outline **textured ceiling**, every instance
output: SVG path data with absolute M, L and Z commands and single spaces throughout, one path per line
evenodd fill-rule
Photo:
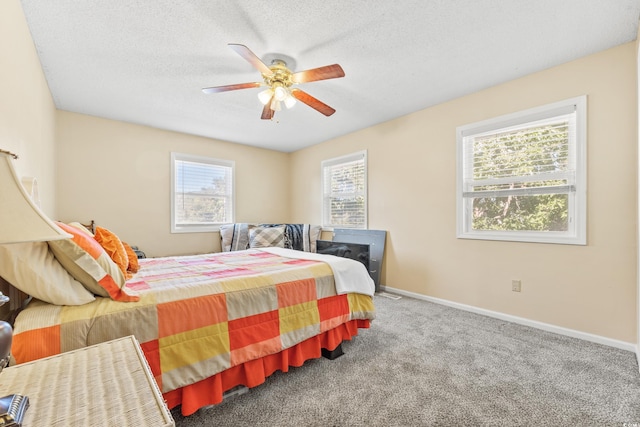
M 54 100 L 59 109 L 288 152 L 293 151 L 382 122 L 537 71 L 634 40 L 640 14 L 640 0 L 322 0 L 318 1 L 196 0 L 177 2 L 173 0 L 20 0 Z M 206 95 L 201 92 L 202 87 L 261 81 L 260 73 L 227 46 L 227 42 L 244 44 L 265 61 L 281 53 L 296 60 L 294 72 L 339 62 L 345 71 L 345 78 L 304 83 L 299 87 L 338 111 L 328 118 L 303 104 L 276 113 L 273 121 L 260 120 L 262 107 L 257 98 L 258 88 Z

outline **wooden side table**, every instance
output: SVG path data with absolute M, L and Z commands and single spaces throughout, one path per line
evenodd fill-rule
M 0 374 L 0 395 L 21 394 L 29 397 L 30 404 L 23 421 L 23 427 L 50 426 L 99 426 L 166 427 L 176 425 L 165 403 L 137 341 L 133 335 L 89 347 L 6 368 Z

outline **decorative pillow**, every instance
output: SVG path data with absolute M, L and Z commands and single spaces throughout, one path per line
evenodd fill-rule
M 127 271 L 133 274 L 137 273 L 139 270 L 139 264 L 137 255 L 131 246 L 125 242 L 122 242 L 128 257 L 128 262 Z
M 222 251 L 225 252 L 231 251 L 244 250 L 249 248 L 249 232 L 248 230 L 249 224 L 245 223 L 237 223 L 233 224 L 229 224 L 220 226 L 219 231 L 220 229 Z
M 63 267 L 87 289 L 97 295 L 108 297 L 118 301 L 138 301 L 140 297 L 127 294 L 123 288 L 125 281 L 124 276 L 118 267 L 95 239 L 74 227 L 62 223 L 56 222 L 58 226 L 68 233 L 74 235 L 72 239 L 57 240 L 48 242 L 50 249 Z
M 303 224 L 259 224 L 264 227 L 270 227 L 285 226 L 285 241 L 284 246 L 285 248 L 309 252 L 316 252 L 316 241 L 320 238 L 321 230 L 321 226 L 317 225 Z
M 292 249 L 309 252 L 316 252 L 316 243 L 320 236 L 321 232 L 321 226 L 317 225 L 303 224 L 286 224 L 285 237 L 285 247 Z
M 268 227 L 254 226 L 249 226 L 249 239 L 251 248 L 274 247 L 280 247 L 284 248 L 284 235 L 285 227 L 283 226 Z
M 0 245 L 0 276 L 17 288 L 33 297 L 55 305 L 82 305 L 95 300 L 93 294 L 86 290 L 81 283 L 74 279 L 54 257 L 50 251 L 46 242 L 32 242 L 28 243 L 21 243 Z
M 120 269 L 126 279 L 130 278 L 131 274 L 127 271 L 129 263 L 128 255 L 124 246 L 118 236 L 109 230 L 105 228 L 97 226 L 95 229 L 95 239 Z
M 321 239 L 322 227 L 321 225 L 306 224 L 305 227 L 308 227 L 308 232 L 310 249 L 308 250 L 311 252 L 317 252 L 317 240 Z

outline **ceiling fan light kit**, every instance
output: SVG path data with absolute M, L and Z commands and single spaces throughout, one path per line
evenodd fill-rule
M 270 102 L 274 94 L 274 91 L 270 88 L 265 90 L 258 93 L 258 97 L 260 101 L 263 105 L 265 105 Z
M 262 74 L 263 82 L 254 82 L 204 88 L 201 90 L 207 94 L 267 86 L 268 88 L 258 93 L 259 100 L 264 106 L 261 118 L 267 120 L 272 119 L 275 112 L 281 110 L 281 103 L 285 103 L 286 109 L 294 106 L 297 100 L 327 116 L 334 114 L 335 110 L 307 93 L 297 88 L 290 88 L 294 85 L 321 80 L 344 77 L 345 73 L 339 64 L 335 64 L 294 73 L 287 67 L 287 63 L 280 59 L 273 59 L 269 67 L 249 49 L 245 46 L 240 44 L 228 44 L 232 49 L 256 68 Z
M 258 93 L 258 98 L 263 105 L 269 104 L 271 109 L 275 111 L 280 111 L 281 109 L 280 103 L 284 102 L 286 108 L 291 108 L 296 104 L 296 99 L 291 94 L 289 87 L 292 83 L 287 83 L 273 78 L 273 77 L 263 75 L 265 80 L 265 84 L 269 86 L 269 88 Z

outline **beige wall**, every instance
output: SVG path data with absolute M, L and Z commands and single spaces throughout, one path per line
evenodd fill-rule
M 504 84 L 303 150 L 289 155 L 65 112 L 56 113 L 18 0 L 2 0 L 0 10 L 0 147 L 20 154 L 16 167 L 19 174 L 37 177 L 44 211 L 61 220 L 96 220 L 153 256 L 217 250 L 216 234 L 170 234 L 169 229 L 169 152 L 175 151 L 236 160 L 237 194 L 237 221 L 320 222 L 320 160 L 366 149 L 369 154 L 369 228 L 389 230 L 382 282 L 388 286 L 625 341 L 636 342 L 636 293 L 637 151 L 636 46 L 631 43 Z M 588 95 L 589 126 L 588 147 L 588 246 L 573 246 L 461 240 L 455 238 L 455 128 L 460 125 L 584 94 Z M 510 292 L 511 279 L 522 279 L 522 293 Z
M 1 0 L 0 5 L 0 149 L 8 150 L 18 155 L 19 159 L 14 162 L 17 175 L 35 177 L 38 182 L 42 209 L 49 215 L 56 215 L 55 170 L 55 107 L 40 65 L 22 10 L 19 0 Z
M 113 231 L 128 243 L 139 246 L 149 256 L 160 256 L 208 252 L 220 250 L 219 233 L 170 233 L 170 155 L 172 151 L 235 161 L 236 196 L 236 222 L 286 222 L 289 218 L 289 154 L 219 141 L 63 111 L 59 111 L 57 123 L 58 149 L 57 153 L 59 218 L 64 221 L 88 221 L 93 219 L 100 225 Z
M 638 108 L 638 114 L 636 123 L 638 127 L 637 137 L 636 141 L 637 147 L 640 147 L 640 28 L 639 26 L 636 38 L 636 101 Z M 637 300 L 636 311 L 637 333 L 637 339 L 636 343 L 640 344 L 640 253 L 638 253 L 638 258 L 636 263 L 637 279 Z M 640 152 L 636 160 L 637 170 L 636 168 L 637 182 L 639 187 L 637 192 L 639 201 L 638 199 L 636 229 L 636 248 L 640 243 L 640 227 L 638 226 L 640 223 L 640 175 L 638 172 L 640 169 Z M 636 353 L 637 359 L 640 365 L 640 346 L 636 345 Z
M 292 183 L 292 217 L 294 221 L 320 221 L 320 160 L 368 149 L 369 228 L 388 230 L 382 283 L 392 287 L 628 342 L 636 343 L 636 142 L 636 63 L 635 42 L 625 45 L 513 81 L 297 152 L 292 154 L 292 175 L 300 178 Z M 588 246 L 578 246 L 466 240 L 456 239 L 456 127 L 489 118 L 577 96 L 588 94 Z M 522 279 L 522 293 L 511 292 L 511 279 Z

